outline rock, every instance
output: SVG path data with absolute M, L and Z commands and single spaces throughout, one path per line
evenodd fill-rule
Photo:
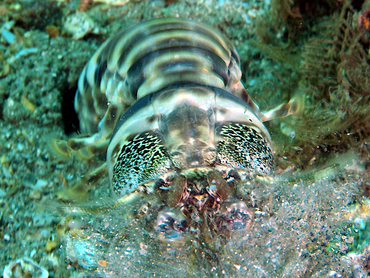
M 54 249 L 57 247 L 57 243 L 54 241 L 48 241 L 46 244 L 45 248 L 44 250 L 49 253 Z
M 4 268 L 3 276 L 4 278 L 23 277 L 45 278 L 49 277 L 49 274 L 47 270 L 40 266 L 32 260 L 28 258 L 23 258 L 12 262 Z

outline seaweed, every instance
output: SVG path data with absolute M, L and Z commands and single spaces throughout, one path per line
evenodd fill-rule
M 301 168 L 314 164 L 323 164 L 330 155 L 323 155 L 339 152 L 344 152 L 353 147 L 359 147 L 363 155 L 369 157 L 369 151 L 367 147 L 367 141 L 370 135 L 370 113 L 369 102 L 370 98 L 369 65 L 370 25 L 368 8 L 365 2 L 360 12 L 355 9 L 361 7 L 360 3 L 353 3 L 349 0 L 338 2 L 336 7 L 331 1 L 325 1 L 307 16 L 302 7 L 304 1 L 276 0 L 270 2 L 276 15 L 274 19 L 281 30 L 287 30 L 289 39 L 284 45 L 284 39 L 277 40 L 273 43 L 266 43 L 266 33 L 258 36 L 259 40 L 251 43 L 258 48 L 260 53 L 268 57 L 277 65 L 268 81 L 262 83 L 258 90 L 256 100 L 260 101 L 262 96 L 262 106 L 270 107 L 280 99 L 285 101 L 297 94 L 301 95 L 304 99 L 305 105 L 302 114 L 297 117 L 289 117 L 282 120 L 279 126 L 270 123 L 269 129 L 275 134 L 274 139 L 278 155 L 282 157 L 288 157 L 291 162 Z M 312 26 L 308 29 L 297 30 L 295 25 L 288 24 L 293 15 L 291 9 L 298 4 L 302 13 L 301 21 L 306 17 L 312 17 L 316 12 L 317 20 L 310 19 Z M 290 137 L 290 141 L 287 145 L 287 138 L 283 136 L 278 136 L 278 131 Z M 268 103 L 263 103 L 263 99 L 269 99 Z M 265 22 L 267 28 L 270 22 Z M 256 26 L 257 31 L 262 28 Z
M 369 108 L 370 92 L 370 84 L 367 78 L 370 72 L 369 63 L 369 54 L 365 51 L 368 47 L 369 35 L 367 30 L 359 27 L 357 21 L 358 14 L 351 5 L 350 1 L 345 1 L 339 16 L 336 12 L 319 26 L 322 35 L 311 39 L 304 45 L 302 55 L 303 61 L 299 70 L 300 79 L 298 90 L 304 93 L 307 105 L 302 117 L 293 119 L 287 119 L 283 121 L 295 131 L 295 139 L 302 142 L 305 147 L 319 146 L 326 151 L 331 150 L 343 152 L 352 147 L 359 146 L 370 136 Z M 300 162 L 307 163 L 311 158 L 307 157 Z

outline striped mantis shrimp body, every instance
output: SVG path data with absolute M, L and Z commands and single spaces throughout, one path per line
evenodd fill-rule
M 196 22 L 172 18 L 147 21 L 122 31 L 105 42 L 92 57 L 81 74 L 75 99 L 75 108 L 79 117 L 81 130 L 93 136 L 56 142 L 55 148 L 67 154 L 72 152 L 88 158 L 107 150 L 107 163 L 90 176 L 99 177 L 107 171 L 115 198 L 114 203 L 127 205 L 141 197 L 157 195 L 159 209 L 153 216 L 154 228 L 165 242 L 181 237 L 189 227 L 196 226 L 200 231 L 210 230 L 229 235 L 231 231 L 249 228 L 253 220 L 253 213 L 242 196 L 236 192 L 244 181 L 254 175 L 268 175 L 273 167 L 273 158 L 269 133 L 262 123 L 273 118 L 292 114 L 298 109 L 296 102 L 291 101 L 263 114 L 251 99 L 241 82 L 240 60 L 231 42 L 214 29 Z

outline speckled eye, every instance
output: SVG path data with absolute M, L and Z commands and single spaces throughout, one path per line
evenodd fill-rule
M 116 159 L 112 170 L 112 181 L 113 191 L 117 194 L 124 195 L 136 189 L 138 184 L 152 180 L 153 180 L 162 174 L 168 172 L 171 167 L 170 159 L 166 148 L 163 141 L 163 136 L 153 133 L 145 132 L 145 133 L 132 136 L 126 140 L 122 146 L 115 155 Z
M 237 123 L 230 123 L 232 124 L 223 125 L 219 131 L 219 136 L 223 138 L 217 143 L 217 152 L 220 164 L 228 166 L 237 169 L 251 169 L 259 173 L 267 174 L 271 171 L 273 164 L 273 156 L 268 141 L 264 138 L 262 134 L 257 131 L 256 128 L 243 124 Z

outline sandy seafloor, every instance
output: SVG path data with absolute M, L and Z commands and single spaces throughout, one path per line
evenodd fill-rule
M 88 12 L 102 34 L 88 35 L 76 41 L 62 28 L 66 15 L 75 13 L 79 1 L 5 1 L 1 4 L 2 26 L 15 19 L 15 25 L 8 30 L 17 37 L 11 45 L 3 36 L 0 41 L 0 58 L 3 66 L 0 81 L 0 202 L 0 270 L 18 259 L 29 258 L 49 272 L 49 277 L 279 277 L 366 277 L 369 263 L 366 247 L 351 257 L 347 250 L 355 238 L 352 230 L 358 229 L 366 239 L 366 221 L 369 207 L 365 205 L 350 215 L 348 206 L 356 200 L 361 200 L 369 185 L 369 174 L 363 165 L 369 162 L 356 156 L 356 149 L 352 150 L 350 155 L 337 159 L 341 165 L 338 170 L 312 172 L 292 179 L 289 173 L 269 184 L 256 183 L 251 186 L 255 207 L 255 224 L 246 233 L 234 235 L 226 246 L 221 248 L 215 243 L 215 253 L 212 262 L 208 263 L 207 255 L 198 245 L 195 249 L 204 260 L 195 260 L 187 249 L 158 246 L 155 234 L 141 227 L 140 221 L 127 220 L 121 208 L 102 214 L 83 216 L 82 226 L 79 221 L 65 223 L 69 216 L 58 213 L 55 208 L 60 203 L 61 191 L 78 183 L 81 176 L 101 163 L 99 159 L 86 163 L 75 158 L 64 159 L 53 154 L 48 146 L 51 137 L 66 139 L 65 126 L 72 132 L 70 119 L 65 116 L 72 113 L 72 101 L 78 77 L 84 65 L 101 42 L 121 28 L 150 18 L 166 16 L 178 16 L 206 22 L 221 30 L 235 45 L 243 61 L 247 60 L 256 72 L 268 72 L 269 60 L 250 61 L 248 41 L 253 35 L 253 19 L 269 7 L 269 1 L 185 1 L 134 1 L 118 7 L 101 4 L 92 6 Z M 103 178 L 97 187 L 88 193 L 87 200 L 107 201 L 110 197 L 108 178 Z M 73 238 L 65 230 L 65 226 L 82 228 L 79 232 L 82 240 L 72 248 L 67 242 Z M 48 25 L 55 25 L 60 30 L 57 37 L 51 39 L 44 29 Z M 263 82 L 252 76 L 245 78 L 247 85 Z M 31 270 L 23 277 L 39 277 Z M 288 137 L 285 144 L 295 144 Z

